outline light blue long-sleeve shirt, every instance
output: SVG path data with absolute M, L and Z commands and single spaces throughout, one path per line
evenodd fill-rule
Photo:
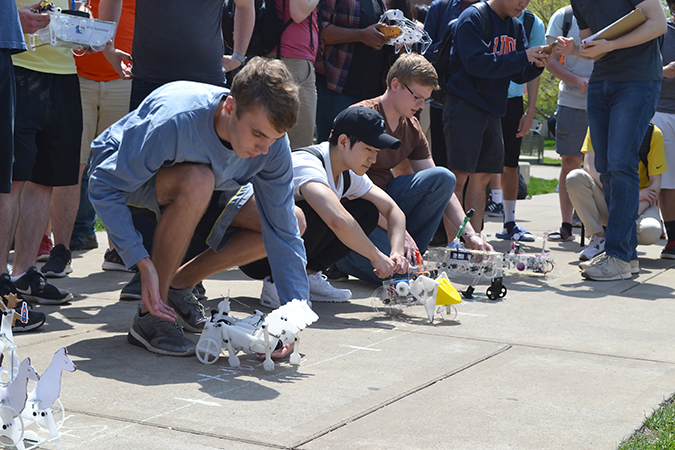
M 230 93 L 227 89 L 195 82 L 179 81 L 165 85 L 153 92 L 139 107 L 106 130 L 92 144 L 92 158 L 89 186 L 90 199 L 122 259 L 129 267 L 148 255 L 143 245 L 141 235 L 135 230 L 127 203 L 131 195 L 152 183 L 160 168 L 188 162 L 209 165 L 215 177 L 215 190 L 223 190 L 234 182 L 240 185 L 252 182 L 261 221 L 263 238 L 281 300 L 308 299 L 305 249 L 300 237 L 294 211 L 292 162 L 288 138 L 284 136 L 271 145 L 267 154 L 245 159 L 239 157 L 219 139 L 214 128 L 214 117 L 220 101 Z

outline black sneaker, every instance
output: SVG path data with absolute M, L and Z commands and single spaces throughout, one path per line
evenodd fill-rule
M 15 333 L 31 331 L 41 327 L 46 322 L 46 316 L 44 313 L 33 310 L 33 305 L 23 301 L 16 305 L 15 312 L 21 317 L 14 321 L 12 328 L 12 332 Z
M 193 290 L 193 294 L 197 297 L 198 300 L 205 300 L 209 297 L 206 296 L 206 290 L 203 284 L 203 282 L 198 282 L 195 286 Z
M 133 323 L 127 337 L 129 343 L 146 348 L 148 351 L 159 354 L 173 356 L 190 356 L 195 354 L 195 343 L 186 337 L 181 326 L 175 322 L 170 322 L 154 316 L 149 313 L 141 316 L 139 304 L 137 313 L 135 315 Z
M 128 270 L 122 259 L 118 253 L 115 249 L 106 249 L 104 257 L 104 261 L 102 265 L 102 270 L 117 271 L 130 272 L 134 272 L 133 268 Z
M 71 264 L 71 251 L 65 248 L 64 244 L 58 244 L 52 249 L 48 260 L 41 269 L 41 271 L 45 276 L 50 278 L 55 277 L 64 277 L 68 274 L 73 272 Z
M 178 322 L 187 330 L 193 332 L 199 332 L 203 331 L 204 325 L 208 320 L 206 316 L 204 307 L 193 293 L 193 287 L 180 290 L 170 288 L 168 294 L 167 302 L 175 311 L 178 318 Z
M 71 251 L 78 251 L 94 249 L 98 248 L 98 243 L 95 234 L 90 236 L 80 237 L 71 237 L 69 247 Z
M 337 267 L 335 263 L 323 271 L 329 281 L 348 281 L 349 275 L 341 271 Z
M 9 296 L 13 293 L 16 297 L 16 302 L 13 310 L 20 315 L 21 319 L 17 318 L 14 322 L 12 329 L 13 333 L 24 332 L 36 329 L 43 325 L 46 321 L 46 317 L 44 313 L 33 311 L 33 306 L 23 301 L 23 297 L 16 290 L 9 275 L 5 273 L 0 275 L 0 295 L 6 306 L 10 306 L 9 304 L 10 300 Z
M 141 300 L 141 294 L 142 290 L 141 281 L 141 277 L 140 272 L 136 272 L 130 281 L 122 289 L 120 293 L 120 300 L 125 300 L 130 301 Z
M 45 276 L 38 272 L 36 267 L 31 267 L 26 273 L 13 283 L 16 289 L 26 300 L 36 302 L 40 304 L 47 304 L 56 305 L 64 303 L 72 299 L 73 295 L 69 292 L 59 289 L 55 286 L 47 282 Z

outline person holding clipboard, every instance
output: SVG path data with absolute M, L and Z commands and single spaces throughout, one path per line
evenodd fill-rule
M 587 91 L 587 114 L 595 155 L 595 165 L 600 174 L 609 210 L 609 216 L 606 234 L 605 253 L 593 259 L 581 275 L 590 280 L 606 281 L 631 278 L 630 261 L 637 259 L 637 232 L 635 220 L 637 216 L 639 200 L 639 180 L 637 173 L 639 148 L 655 110 L 659 96 L 662 73 L 662 59 L 657 38 L 666 32 L 666 19 L 660 0 L 572 0 L 571 5 L 579 26 L 582 41 L 610 25 L 621 26 L 615 23 L 636 9 L 640 9 L 646 20 L 636 27 L 623 30 L 619 37 L 611 40 L 598 37 L 578 47 L 571 38 L 557 37 L 558 53 L 596 60 Z

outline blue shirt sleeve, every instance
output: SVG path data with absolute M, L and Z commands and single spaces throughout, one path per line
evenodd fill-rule
M 281 147 L 276 149 L 277 156 L 267 164 L 264 169 L 255 176 L 252 181 L 261 222 L 263 238 L 272 273 L 282 304 L 294 299 L 309 299 L 309 290 L 306 269 L 306 255 L 303 242 L 299 234 L 297 220 L 294 210 L 295 206 L 293 194 L 293 167 L 288 138 L 284 138 L 273 145 Z

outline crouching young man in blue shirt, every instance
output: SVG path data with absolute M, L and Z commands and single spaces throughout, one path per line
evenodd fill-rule
M 127 266 L 138 265 L 142 283 L 142 304 L 134 318 L 127 340 L 156 353 L 177 356 L 193 355 L 195 345 L 175 323 L 176 319 L 189 331 L 202 331 L 206 319 L 202 306 L 192 294 L 192 287 L 200 280 L 225 269 L 257 260 L 268 254 L 282 302 L 308 298 L 305 252 L 294 212 L 292 159 L 286 133 L 297 121 L 298 87 L 282 62 L 255 58 L 234 78 L 231 90 L 205 84 L 178 81 L 157 89 L 136 109 L 101 134 L 92 144 L 92 165 L 89 188 L 90 198 L 112 241 Z M 144 249 L 140 235 L 133 227 L 130 207 L 151 212 L 158 221 L 152 257 Z M 186 264 L 180 265 L 193 234 L 203 238 L 210 248 Z

